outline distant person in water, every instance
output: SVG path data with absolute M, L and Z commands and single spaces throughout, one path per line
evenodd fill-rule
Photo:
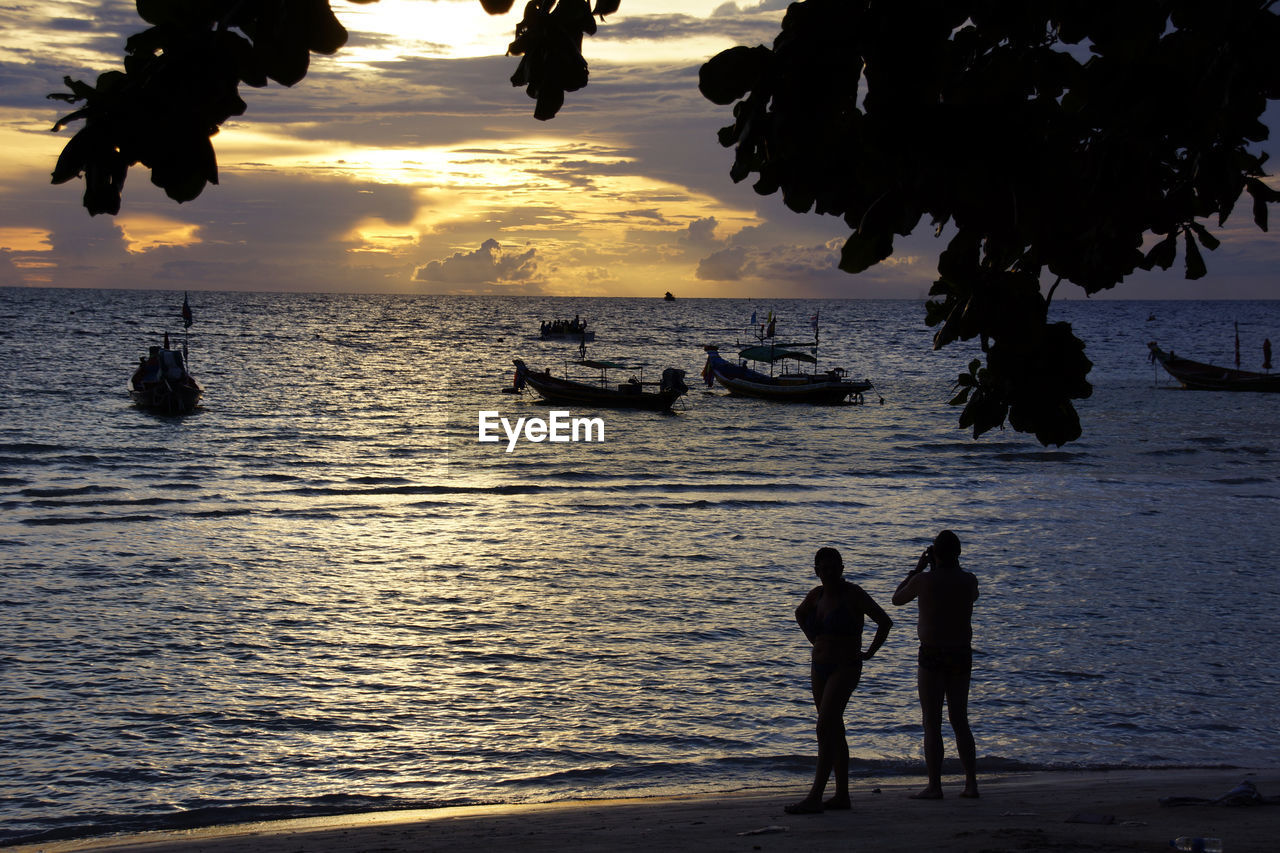
M 863 589 L 843 578 L 843 562 L 836 548 L 822 547 L 815 554 L 815 572 L 822 583 L 811 591 L 795 611 L 797 621 L 811 644 L 811 688 L 817 711 L 818 760 L 813 784 L 806 798 L 784 808 L 790 814 L 817 814 L 827 809 L 851 809 L 848 786 L 849 754 L 843 718 L 845 708 L 860 679 L 863 661 L 869 660 L 884 643 L 892 624 L 890 617 Z M 870 617 L 877 625 L 876 633 L 864 652 L 860 646 L 865 617 Z M 834 795 L 824 802 L 822 798 L 828 779 L 834 771 L 836 784 Z
M 927 787 L 911 797 L 918 799 L 942 799 L 941 774 L 943 746 L 941 727 L 943 706 L 945 702 L 965 777 L 965 785 L 960 797 L 977 798 L 976 749 L 968 718 L 968 697 L 972 668 L 972 607 L 978 596 L 978 583 L 975 575 L 962 569 L 959 564 L 960 542 L 954 531 L 942 530 L 895 591 L 892 602 L 900 607 L 918 598 L 918 634 L 920 645 L 918 655 L 918 691 L 924 730 L 924 748 L 928 782 Z

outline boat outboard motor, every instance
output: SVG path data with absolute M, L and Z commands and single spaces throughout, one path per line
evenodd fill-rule
M 516 370 L 513 376 L 513 383 L 510 390 L 514 393 L 523 390 L 527 382 L 527 377 L 529 370 L 527 366 L 523 360 L 518 358 L 514 360 Z
M 675 391 L 682 395 L 688 393 L 688 387 L 684 380 L 686 373 L 684 370 L 669 367 L 663 371 L 660 383 L 660 389 L 665 392 L 668 391 Z

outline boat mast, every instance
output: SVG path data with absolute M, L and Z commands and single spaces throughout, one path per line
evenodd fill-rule
M 190 372 L 188 347 L 189 329 L 193 322 L 193 316 L 189 305 L 188 294 L 184 290 L 184 299 L 181 311 L 184 327 L 183 358 L 184 370 L 189 373 Z
M 815 313 L 812 321 L 814 333 L 814 345 L 812 353 L 814 357 L 813 373 L 815 377 L 818 372 L 817 366 L 818 364 L 817 357 L 818 359 L 819 331 L 820 307 Z

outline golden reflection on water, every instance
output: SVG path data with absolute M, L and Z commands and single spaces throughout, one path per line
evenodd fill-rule
M 1276 549 L 1274 431 L 1263 400 L 1224 400 L 1206 422 L 1203 397 L 1152 388 L 1144 361 L 1132 367 L 1126 306 L 1087 304 L 1069 316 L 1098 333 L 1099 388 L 1083 412 L 1095 431 L 1077 447 L 1052 453 L 1008 432 L 976 442 L 959 433 L 943 401 L 968 352 L 931 357 L 916 303 L 824 301 L 824 361 L 873 376 L 886 404 L 782 410 L 695 389 L 677 415 L 607 412 L 604 444 L 505 448 L 476 442 L 478 410 L 545 416 L 549 408 L 507 393 L 513 356 L 559 367 L 577 351 L 536 339 L 538 320 L 582 312 L 598 324 L 600 355 L 699 370 L 702 341 L 763 307 L 751 300 L 461 299 L 194 292 L 193 356 L 209 392 L 203 411 L 187 419 L 154 418 L 133 408 L 121 388 L 141 334 L 175 316 L 181 292 L 157 309 L 155 293 L 5 290 L 0 348 L 13 369 L 0 378 L 16 401 L 5 416 L 0 638 L 14 661 L 0 706 L 13 722 L 15 769 L 0 788 L 47 791 L 36 815 L 134 812 L 165 803 L 310 801 L 319 792 L 354 792 L 404 801 L 569 796 L 768 779 L 797 781 L 811 771 L 812 717 L 805 644 L 791 611 L 810 586 L 816 546 L 839 546 L 851 577 L 883 604 L 937 526 L 960 529 L 966 562 L 978 576 L 974 721 L 982 758 L 1094 764 L 1228 760 L 1257 749 L 1276 724 L 1251 672 L 1272 673 L 1270 646 L 1256 632 L 1278 605 L 1264 566 Z M 849 712 L 851 748 L 866 772 L 919 767 L 912 611 L 896 611 L 890 641 L 867 667 Z M 1188 336 L 1205 323 L 1204 306 L 1184 307 L 1173 330 Z M 773 306 L 803 319 L 814 313 L 807 301 Z

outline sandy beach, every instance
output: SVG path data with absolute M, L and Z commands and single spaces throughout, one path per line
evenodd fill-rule
M 1173 770 L 1061 771 L 981 776 L 982 799 L 960 800 L 957 781 L 948 779 L 946 800 L 928 802 L 907 798 L 923 785 L 920 779 L 857 780 L 853 787 L 853 810 L 809 816 L 786 815 L 781 807 L 803 795 L 803 779 L 790 789 L 753 789 L 717 794 L 454 808 L 339 816 L 19 846 L 18 851 L 147 851 L 151 853 L 227 853 L 235 851 L 342 853 L 441 850 L 519 850 L 524 853 L 576 850 L 812 851 L 835 850 L 915 853 L 919 851 L 1166 851 L 1170 840 L 1181 835 L 1220 838 L 1229 853 L 1266 853 L 1280 849 L 1280 803 L 1234 806 L 1209 802 L 1172 806 L 1160 804 L 1163 797 L 1217 799 L 1248 779 L 1265 799 L 1280 796 L 1280 769 Z

